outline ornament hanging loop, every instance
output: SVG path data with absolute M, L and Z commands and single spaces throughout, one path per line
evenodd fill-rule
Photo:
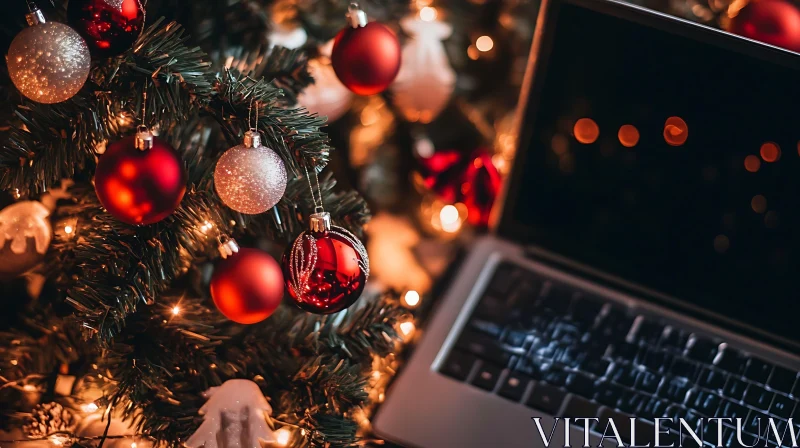
M 262 146 L 261 137 L 259 133 L 256 128 L 252 128 L 244 133 L 243 143 L 245 147 L 253 149 L 254 148 L 258 148 Z
M 137 132 L 135 138 L 135 148 L 141 151 L 147 150 L 153 147 L 154 141 L 154 137 L 152 133 L 147 126 L 143 125 L 138 125 Z
M 316 233 L 323 233 L 327 232 L 331 230 L 331 215 L 327 212 L 316 212 L 309 217 L 309 228 L 311 232 Z
M 46 20 L 42 11 L 32 3 L 30 1 L 28 4 L 30 11 L 26 16 L 26 20 L 28 25 L 32 27 L 41 24 L 46 23 Z
M 368 21 L 366 13 L 359 7 L 358 3 L 353 2 L 349 4 L 347 16 L 350 21 L 351 27 L 356 28 L 363 27 L 367 25 Z

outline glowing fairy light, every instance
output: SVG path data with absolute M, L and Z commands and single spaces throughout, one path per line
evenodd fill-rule
M 419 304 L 420 300 L 420 295 L 417 291 L 413 290 L 409 290 L 403 297 L 403 301 L 407 307 L 415 307 Z
M 429 6 L 425 6 L 420 10 L 419 14 L 422 21 L 429 22 L 434 21 L 437 17 L 437 12 L 435 8 Z
M 291 435 L 288 429 L 284 428 L 279 428 L 275 433 L 276 440 L 276 444 L 280 446 L 287 446 L 290 440 Z
M 494 44 L 492 38 L 486 35 L 483 35 L 478 38 L 475 43 L 476 48 L 481 52 L 487 52 L 493 49 Z
M 177 305 L 175 305 L 171 310 L 172 314 L 175 316 L 176 316 L 180 315 L 181 311 L 180 307 Z
M 82 410 L 87 413 L 92 413 L 96 412 L 99 408 L 96 403 L 92 402 L 81 405 Z
M 411 336 L 415 330 L 416 329 L 414 323 L 411 321 L 407 321 L 400 324 L 400 329 L 403 335 L 407 337 Z
M 455 233 L 461 228 L 462 222 L 458 209 L 453 205 L 445 205 L 441 210 L 439 214 L 440 221 L 442 230 L 449 233 Z

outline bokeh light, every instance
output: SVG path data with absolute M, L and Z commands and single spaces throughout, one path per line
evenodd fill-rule
M 434 21 L 437 16 L 437 12 L 435 8 L 429 6 L 425 6 L 420 10 L 419 14 L 421 20 L 428 22 Z
M 766 198 L 762 195 L 755 195 L 751 200 L 751 207 L 754 212 L 761 214 L 766 212 L 767 206 L 767 202 Z
M 760 148 L 760 154 L 762 159 L 766 162 L 775 162 L 779 160 L 781 155 L 781 151 L 779 146 L 773 142 L 767 142 L 762 144 Z
M 688 125 L 682 118 L 675 116 L 668 118 L 665 123 L 663 134 L 666 143 L 672 146 L 681 146 L 688 140 Z
M 729 238 L 725 235 L 717 235 L 714 239 L 713 244 L 715 251 L 719 253 L 725 253 L 729 249 L 730 245 Z
M 494 44 L 492 38 L 488 36 L 484 35 L 478 38 L 475 43 L 476 48 L 481 52 L 487 52 L 493 49 Z
M 745 169 L 749 172 L 754 173 L 759 170 L 761 165 L 761 161 L 758 156 L 753 155 L 749 155 L 745 157 L 744 163 Z
M 636 146 L 639 140 L 640 136 L 638 129 L 635 126 L 628 124 L 621 126 L 618 132 L 618 138 L 621 144 L 626 147 L 629 148 Z
M 599 136 L 599 128 L 595 121 L 589 118 L 582 118 L 577 120 L 573 128 L 573 133 L 577 141 L 584 144 L 590 144 L 595 142 Z

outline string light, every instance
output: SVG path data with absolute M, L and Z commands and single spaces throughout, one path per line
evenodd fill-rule
M 290 431 L 286 428 L 279 428 L 275 433 L 276 440 L 276 444 L 280 446 L 287 446 L 290 440 L 291 436 Z
M 408 290 L 403 297 L 403 301 L 406 306 L 411 308 L 415 307 L 419 304 L 420 300 L 420 295 L 417 291 L 413 290 Z
M 204 233 L 206 233 L 213 228 L 213 224 L 206 220 L 200 227 L 200 230 Z
M 453 233 L 457 232 L 460 228 L 462 223 L 460 218 L 458 209 L 453 205 L 445 205 L 441 210 L 439 216 L 442 230 L 449 233 Z
M 33 392 L 37 390 L 37 387 L 33 385 L 29 384 L 25 384 L 22 389 L 27 392 Z
M 84 404 L 81 408 L 84 412 L 88 413 L 92 413 L 96 412 L 99 408 L 96 403 L 92 402 Z
M 137 448 L 137 444 L 136 442 L 132 442 L 131 444 L 131 448 Z
M 400 329 L 402 334 L 406 337 L 410 338 L 410 337 L 414 332 L 416 328 L 415 329 L 415 324 L 411 321 L 407 321 L 400 324 Z
M 421 9 L 419 14 L 422 21 L 429 22 L 434 21 L 437 17 L 437 12 L 435 8 L 428 6 L 426 6 Z
M 486 35 L 484 35 L 479 37 L 476 41 L 475 45 L 477 49 L 481 52 L 487 52 L 493 49 L 494 44 L 492 38 Z
M 178 316 L 180 314 L 181 310 L 179 306 L 177 305 L 175 305 L 171 310 L 171 311 L 174 316 Z

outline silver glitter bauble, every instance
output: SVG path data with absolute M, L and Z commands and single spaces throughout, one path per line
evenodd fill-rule
M 57 22 L 46 22 L 32 25 L 19 33 L 14 39 L 9 48 L 7 62 L 9 74 L 14 84 L 24 96 L 34 101 L 49 104 L 62 102 L 74 96 L 84 84 L 89 74 L 91 62 L 88 46 L 82 37 L 74 30 L 68 26 Z
M 214 181 L 216 190 L 219 196 L 226 205 L 232 209 L 245 214 L 260 214 L 273 207 L 282 198 L 286 188 L 287 176 L 285 165 L 279 155 L 271 149 L 261 145 L 259 135 L 253 131 L 248 131 L 245 137 L 245 144 L 234 147 L 228 150 L 222 155 L 217 163 L 214 174 Z

